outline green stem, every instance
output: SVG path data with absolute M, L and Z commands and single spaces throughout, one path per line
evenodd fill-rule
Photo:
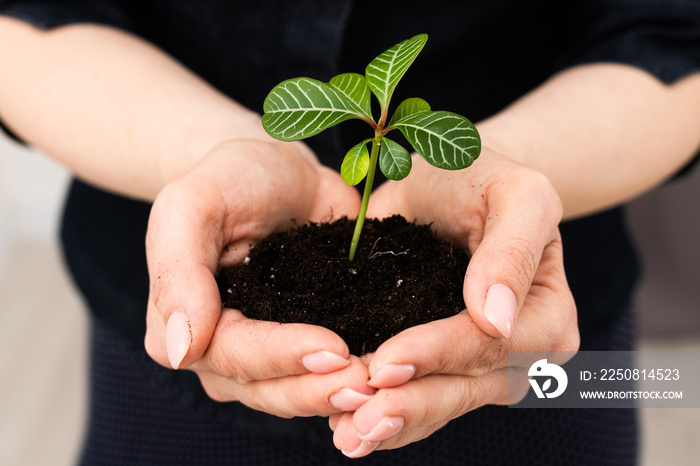
M 370 162 L 365 184 L 360 211 L 357 218 L 354 232 L 350 247 L 349 260 L 351 261 L 354 259 L 359 242 L 365 219 L 374 180 L 374 179 L 382 136 L 378 131 L 375 131 L 375 137 L 372 141 L 372 147 L 370 157 Z

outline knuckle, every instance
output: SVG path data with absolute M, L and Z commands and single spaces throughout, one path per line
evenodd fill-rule
M 507 394 L 504 394 L 503 399 L 499 400 L 496 404 L 507 405 L 512 404 L 516 404 L 523 400 L 531 389 L 531 387 L 528 381 L 527 370 L 526 368 L 513 366 L 507 369 L 508 385 Z
M 478 377 L 489 373 L 503 366 L 505 360 L 507 361 L 508 352 L 510 349 L 510 342 L 507 340 L 494 338 L 487 335 L 488 340 L 485 344 L 481 345 L 481 350 L 476 356 L 472 367 L 467 371 L 466 375 L 473 377 Z
M 261 391 L 257 390 L 249 390 L 245 392 L 245 399 L 241 401 L 243 401 L 245 405 L 252 408 L 262 412 L 270 413 L 270 407 L 267 398 L 262 395 Z
M 567 318 L 562 319 L 554 343 L 553 351 L 572 352 L 578 351 L 580 344 L 580 335 L 576 315 L 576 307 L 572 297 L 568 304 Z
M 421 425 L 411 429 L 403 430 L 393 437 L 383 442 L 377 450 L 383 450 L 399 448 L 425 439 L 429 437 L 445 425 L 448 421 L 440 421 L 440 422 L 427 425 Z
M 290 398 L 286 398 L 280 403 L 276 393 L 272 394 L 267 390 L 249 389 L 245 391 L 245 398 L 242 400 L 245 405 L 256 410 L 270 414 L 281 418 L 288 419 L 295 417 L 296 413 L 294 404 Z
M 230 401 L 235 401 L 230 397 L 225 395 L 223 392 L 208 385 L 203 384 L 203 387 L 208 397 L 214 401 L 221 403 L 229 402 Z
M 521 238 L 517 240 L 512 240 L 508 248 L 502 252 L 502 259 L 510 266 L 504 270 L 508 271 L 515 285 L 520 289 L 525 290 L 529 289 L 532 280 L 539 265 L 541 255 L 541 251 L 536 251 L 537 242 L 532 238 Z
M 559 336 L 553 348 L 553 351 L 560 352 L 575 352 L 579 350 L 580 344 L 580 336 L 579 332 L 577 328 L 567 331 Z
M 563 206 L 560 198 L 554 186 L 546 175 L 537 171 L 528 169 L 528 174 L 527 178 L 528 186 L 528 193 L 532 196 L 537 196 L 535 204 L 539 206 L 543 209 L 542 213 L 544 217 L 552 220 L 553 224 L 558 224 L 563 214 Z
M 541 350 L 553 353 L 574 352 L 578 350 L 580 342 L 579 332 L 577 327 L 572 327 L 574 328 L 553 329 L 543 334 L 544 340 L 543 339 L 544 345 L 541 345 Z
M 225 391 L 221 385 L 221 381 L 216 381 L 214 376 L 197 372 L 196 373 L 207 396 L 214 401 L 223 403 L 224 402 L 237 401 L 233 394 L 226 390 Z
M 238 385 L 246 385 L 251 381 L 240 373 L 235 362 L 232 362 L 227 355 L 220 351 L 208 351 L 205 355 L 202 361 L 206 367 L 206 371 L 224 378 Z
M 223 377 L 238 385 L 249 385 L 253 380 L 247 375 L 245 371 L 241 370 L 241 366 L 235 357 L 231 353 L 222 351 L 213 351 L 207 355 L 208 368 L 210 371 Z
M 468 379 L 466 383 L 460 384 L 459 389 L 454 391 L 455 395 L 457 398 L 453 403 L 454 408 L 449 415 L 449 419 L 453 419 L 463 415 L 476 409 L 482 405 L 483 393 L 483 385 L 480 377 L 473 377 Z

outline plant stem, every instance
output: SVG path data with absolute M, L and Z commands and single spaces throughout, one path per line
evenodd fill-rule
M 354 259 L 359 242 L 365 219 L 373 184 L 378 158 L 381 141 L 383 137 L 380 131 L 375 130 L 375 137 L 372 141 L 372 145 L 370 157 L 370 162 L 365 184 L 360 211 L 357 218 L 354 232 L 350 247 L 349 260 L 351 261 Z

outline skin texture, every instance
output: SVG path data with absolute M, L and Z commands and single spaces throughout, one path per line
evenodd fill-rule
M 238 400 L 254 408 L 284 417 L 328 415 L 336 446 L 350 456 L 363 456 L 376 449 L 396 448 L 424 438 L 449 421 L 483 404 L 506 402 L 506 359 L 508 350 L 577 350 L 576 308 L 564 276 L 561 242 L 557 227 L 561 219 L 585 215 L 625 201 L 656 186 L 683 166 L 700 146 L 700 75 L 692 75 L 668 87 L 639 69 L 613 64 L 592 64 L 563 71 L 497 115 L 477 125 L 483 139 L 483 154 L 470 169 L 451 173 L 429 167 L 417 157 L 408 179 L 379 187 L 370 202 L 370 217 L 401 213 L 408 218 L 432 222 L 438 233 L 467 247 L 474 255 L 465 279 L 465 311 L 450 319 L 406 330 L 361 359 L 349 355 L 345 343 L 334 333 L 319 327 L 253 322 L 234 310 L 222 313 L 213 275 L 220 266 L 242 260 L 250 243 L 290 226 L 290 219 L 324 220 L 332 214 L 354 216 L 359 209 L 359 196 L 303 144 L 274 142 L 261 128 L 259 116 L 216 91 L 161 51 L 133 36 L 101 26 L 79 25 L 43 32 L 16 20 L 0 17 L 0 42 L 14 44 L 0 50 L 0 117 L 20 136 L 91 183 L 126 196 L 155 201 L 149 223 L 147 251 L 151 287 L 147 313 L 146 351 L 161 365 L 196 371 L 209 395 L 220 401 Z

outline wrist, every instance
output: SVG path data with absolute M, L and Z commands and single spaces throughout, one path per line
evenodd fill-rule
M 252 153 L 256 152 L 290 154 L 303 158 L 307 164 L 312 166 L 320 165 L 315 155 L 303 142 L 295 142 L 291 143 L 279 141 L 269 136 L 262 127 L 260 115 L 246 109 L 246 112 L 238 112 L 230 125 L 217 125 L 223 130 L 200 134 L 190 140 L 179 154 L 179 157 L 173 157 L 172 154 L 163 152 L 159 158 L 158 167 L 158 191 L 187 172 L 203 159 L 222 152 L 235 153 Z

